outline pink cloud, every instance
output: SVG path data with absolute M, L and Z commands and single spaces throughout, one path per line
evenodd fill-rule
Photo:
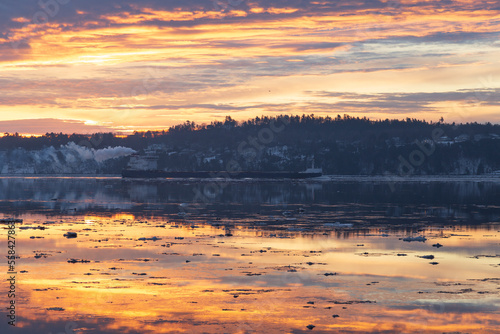
M 0 121 L 0 133 L 14 133 L 40 135 L 49 132 L 71 134 L 71 133 L 86 134 L 101 132 L 117 132 L 115 129 L 108 127 L 96 125 L 87 125 L 84 121 L 72 120 L 64 120 L 47 118 L 45 119 L 32 119 L 18 120 Z

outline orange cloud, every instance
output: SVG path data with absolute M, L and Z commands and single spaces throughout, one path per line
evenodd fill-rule
M 6 40 L 1 44 L 0 69 L 8 85 L 3 86 L 0 102 L 0 119 L 7 119 L 7 110 L 17 110 L 21 117 L 31 118 L 38 112 L 44 117 L 69 118 L 85 114 L 97 122 L 111 122 L 115 127 L 149 126 L 154 126 L 157 115 L 171 115 L 172 120 L 191 118 L 206 120 L 220 115 L 201 105 L 226 105 L 236 107 L 219 112 L 236 113 L 243 118 L 258 114 L 279 112 L 302 113 L 310 111 L 329 113 L 320 106 L 331 102 L 303 93 L 307 91 L 334 90 L 357 92 L 433 92 L 485 88 L 479 81 L 498 67 L 496 34 L 500 29 L 500 12 L 487 8 L 487 3 L 454 2 L 448 6 L 439 6 L 434 2 L 403 1 L 399 7 L 388 3 L 386 8 L 331 9 L 329 2 L 316 1 L 311 8 L 263 6 L 257 2 L 218 10 L 207 8 L 169 10 L 165 8 L 132 6 L 126 10 L 105 12 L 96 15 L 89 9 L 79 9 L 74 13 L 86 19 L 64 22 L 55 17 L 44 24 L 31 24 L 19 16 L 12 19 L 19 25 L 10 29 L 9 40 L 25 47 L 13 49 Z M 358 106 L 345 106 L 341 111 L 370 115 L 419 115 L 418 111 L 394 105 L 392 109 L 371 107 L 359 101 Z M 494 107 L 483 104 L 476 110 L 470 110 L 462 119 L 497 119 Z M 450 113 L 451 103 L 443 101 L 432 106 L 434 115 Z M 175 106 L 174 110 L 151 111 L 158 105 Z M 500 86 L 494 79 L 485 85 L 492 89 Z M 428 110 L 421 110 L 420 115 L 429 118 Z M 333 104 L 331 112 L 340 112 Z M 242 111 L 241 106 L 253 106 Z

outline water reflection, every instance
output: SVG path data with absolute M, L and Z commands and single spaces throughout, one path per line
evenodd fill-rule
M 246 181 L 234 182 L 160 181 L 124 180 L 119 178 L 0 178 L 0 210 L 6 216 L 20 216 L 32 212 L 56 216 L 62 214 L 78 215 L 91 213 L 105 215 L 123 212 L 145 217 L 185 214 L 196 215 L 213 215 L 233 219 L 259 219 L 263 216 L 282 216 L 284 211 L 292 212 L 291 218 L 300 220 L 304 217 L 316 220 L 345 220 L 356 223 L 405 223 L 422 222 L 450 224 L 463 223 L 485 223 L 500 220 L 500 183 L 486 182 L 423 182 L 390 184 L 383 182 L 325 182 L 321 183 L 289 182 L 258 182 Z
M 1 212 L 6 216 L 19 216 L 25 221 L 18 226 L 17 247 L 20 257 L 18 267 L 18 327 L 9 329 L 5 320 L 0 323 L 0 333 L 311 333 L 306 326 L 313 325 L 313 333 L 432 333 L 455 332 L 494 333 L 499 329 L 500 297 L 499 212 L 497 184 L 484 184 L 477 193 L 477 184 L 460 185 L 448 183 L 420 184 L 400 184 L 399 193 L 393 193 L 385 184 L 344 182 L 311 184 L 296 182 L 275 183 L 237 182 L 229 184 L 210 202 L 196 211 L 188 210 L 197 189 L 203 192 L 204 182 L 131 182 L 118 179 L 5 179 L 1 183 Z M 426 242 L 403 242 L 406 236 L 426 236 Z M 68 231 L 78 232 L 77 238 L 62 237 Z M 8 296 L 1 294 L 0 303 L 6 305 Z M 6 250 L 6 240 L 2 238 L 0 247 Z

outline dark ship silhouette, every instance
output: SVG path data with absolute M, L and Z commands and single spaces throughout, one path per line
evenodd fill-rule
M 300 172 L 286 171 L 236 171 L 232 172 L 224 171 L 171 171 L 159 170 L 157 166 L 158 156 L 151 154 L 141 155 L 135 154 L 131 156 L 129 164 L 122 172 L 122 178 L 220 178 L 243 179 L 247 178 L 270 179 L 301 179 L 318 177 L 323 175 L 321 168 L 315 168 L 313 162 L 312 167 Z

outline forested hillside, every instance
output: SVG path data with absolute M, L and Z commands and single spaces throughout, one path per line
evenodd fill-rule
M 313 115 L 293 116 L 282 115 L 275 117 L 259 117 L 239 123 L 228 116 L 225 121 L 199 125 L 189 121 L 161 132 L 136 132 L 127 136 L 120 136 L 109 133 L 89 135 L 47 133 L 40 137 L 23 137 L 17 134 L 6 134 L 0 138 L 0 171 L 5 174 L 33 173 L 37 174 L 64 173 L 119 173 L 126 165 L 131 154 L 156 154 L 159 158 L 159 168 L 171 170 L 225 170 L 237 168 L 243 170 L 303 170 L 313 162 L 327 174 L 357 175 L 410 174 L 458 174 L 465 175 L 490 173 L 500 169 L 500 125 L 471 123 L 463 124 L 449 124 L 442 121 L 436 123 L 413 119 L 375 121 L 347 116 L 331 118 L 317 117 Z

